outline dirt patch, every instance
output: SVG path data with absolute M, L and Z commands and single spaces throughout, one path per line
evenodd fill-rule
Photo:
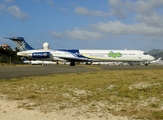
M 84 105 L 81 106 L 77 108 L 73 107 L 74 108 L 67 108 L 58 110 L 54 110 L 50 112 L 41 112 L 39 106 L 35 107 L 32 109 L 27 110 L 27 109 L 22 108 L 18 107 L 23 104 L 33 105 L 33 103 L 31 103 L 27 100 L 12 100 L 14 101 L 7 100 L 7 96 L 3 95 L 1 95 L 0 98 L 0 112 L 1 120 L 27 120 L 31 119 L 38 120 L 75 120 L 87 120 L 85 119 L 92 120 L 102 120 L 106 119 L 113 120 L 128 120 L 128 117 L 124 117 L 116 116 L 113 115 L 107 111 L 101 111 L 100 106 L 104 106 L 103 102 L 93 103 L 90 105 L 96 104 L 97 107 L 98 105 L 98 109 L 94 110 L 90 110 L 88 106 Z M 44 106 L 45 108 L 47 107 L 45 106 Z

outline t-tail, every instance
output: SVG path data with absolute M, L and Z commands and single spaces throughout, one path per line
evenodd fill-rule
M 33 50 L 33 48 L 25 41 L 23 37 L 13 37 L 15 38 L 10 38 L 8 39 L 12 40 L 17 47 L 18 50 L 23 51 L 29 50 Z

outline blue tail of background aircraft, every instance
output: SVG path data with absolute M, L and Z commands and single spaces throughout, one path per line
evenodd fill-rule
M 33 50 L 33 48 L 25 41 L 23 37 L 13 37 L 15 38 L 10 38 L 8 39 L 12 40 L 17 47 L 18 50 L 23 51 L 29 50 Z

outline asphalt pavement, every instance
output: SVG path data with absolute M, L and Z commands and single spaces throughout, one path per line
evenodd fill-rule
M 163 65 L 158 65 L 140 66 L 116 66 L 98 65 L 78 65 L 74 66 L 64 65 L 31 65 L 25 66 L 21 65 L 23 66 L 1 66 L 0 69 L 0 79 L 6 79 L 22 77 L 35 76 L 39 76 L 44 75 L 44 76 L 52 74 L 59 74 L 72 73 L 89 72 L 107 70 L 133 70 L 150 69 L 163 69 Z

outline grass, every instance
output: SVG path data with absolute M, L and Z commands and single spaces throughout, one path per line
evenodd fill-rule
M 21 78 L 17 78 L 9 80 L 0 80 L 0 93 L 8 96 L 12 100 L 27 100 L 18 106 L 28 109 L 34 109 L 34 107 L 40 107 L 41 111 L 46 112 L 57 110 L 62 110 L 68 108 L 79 107 L 83 105 L 89 106 L 88 112 L 96 112 L 100 108 L 102 112 L 107 111 L 115 115 L 124 116 L 131 116 L 136 119 L 154 119 L 159 120 L 163 118 L 163 73 L 163 69 L 154 69 L 152 70 L 127 70 L 123 71 L 119 70 L 113 71 L 103 71 L 83 73 L 56 74 L 48 76 L 27 77 Z M 34 104 L 28 104 L 32 102 Z

